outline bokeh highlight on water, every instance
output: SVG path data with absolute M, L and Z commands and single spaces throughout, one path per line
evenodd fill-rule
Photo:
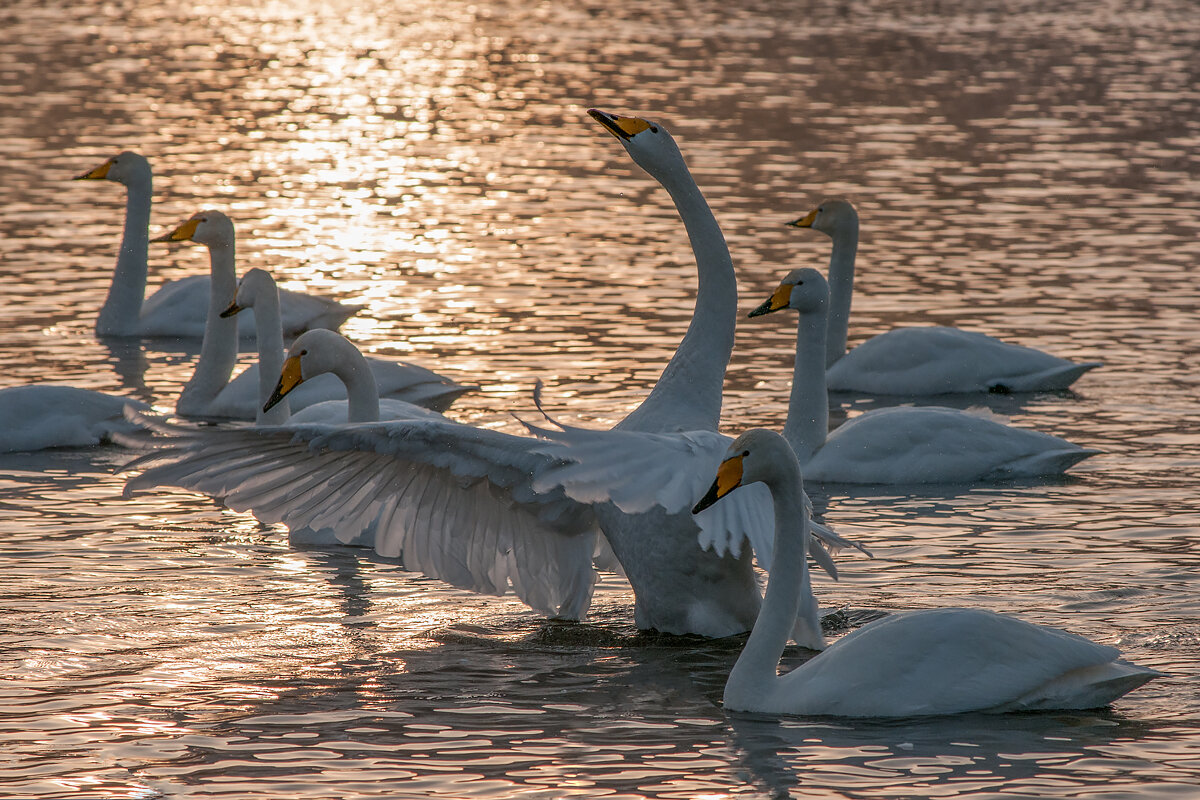
M 562 419 L 609 425 L 637 403 L 672 352 L 690 317 L 695 272 L 684 233 L 667 198 L 583 112 L 589 105 L 649 115 L 670 127 L 728 236 L 747 311 L 792 267 L 825 263 L 828 240 L 782 226 L 827 194 L 851 196 L 864 219 L 851 342 L 902 324 L 952 323 L 1104 366 L 1063 394 L 958 399 L 1105 452 L 1057 482 L 939 490 L 811 488 L 827 520 L 871 546 L 878 557 L 843 556 L 841 582 L 819 582 L 821 601 L 848 628 L 882 611 L 953 605 L 986 606 L 1118 644 L 1134 660 L 1170 673 L 1102 712 L 879 723 L 760 718 L 721 712 L 720 688 L 741 644 L 638 636 L 627 586 L 606 576 L 586 626 L 545 622 L 515 601 L 459 593 L 361 552 L 290 548 L 283 534 L 188 493 L 164 491 L 122 500 L 121 450 L 70 451 L 1 457 L 0 795 L 16 797 L 1076 797 L 1189 797 L 1200 782 L 1198 544 L 1200 170 L 1200 20 L 1190 2 L 1103 3 L 783 2 L 363 2 L 294 0 L 122 3 L 13 1 L 0 10 L 1 296 L 0 386 L 52 381 L 125 393 L 169 411 L 196 352 L 177 343 L 97 342 L 90 331 L 114 262 L 124 200 L 118 186 L 68 180 L 125 147 L 144 152 L 156 167 L 156 231 L 212 205 L 238 222 L 240 268 L 269 267 L 288 288 L 314 288 L 369 307 L 343 329 L 367 351 L 415 360 L 483 390 L 459 401 L 456 418 L 516 431 L 511 413 L 532 413 L 532 382 L 545 380 L 548 408 Z M 727 381 L 725 430 L 783 422 L 794 327 L 770 318 L 743 322 Z M 152 284 L 207 268 L 199 247 L 152 250 Z M 837 419 L 883 401 L 835 397 Z

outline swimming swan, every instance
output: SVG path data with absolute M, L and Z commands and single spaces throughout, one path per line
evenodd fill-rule
M 46 384 L 31 384 L 0 389 L 0 452 L 23 452 L 59 447 L 81 447 L 109 442 L 115 432 L 130 432 L 137 427 L 124 420 L 123 410 L 126 405 L 145 411 L 150 407 L 139 400 L 70 386 Z
M 179 415 L 237 419 L 256 419 L 262 402 L 259 398 L 259 370 L 253 365 L 230 382 L 238 351 L 237 318 L 221 316 L 237 293 L 237 279 L 234 266 L 235 234 L 233 222 L 220 211 L 206 210 L 197 213 L 170 232 L 153 240 L 158 243 L 192 241 L 206 245 L 210 253 L 211 276 L 208 318 L 199 356 L 192 375 L 177 399 L 176 410 Z M 417 365 L 373 358 L 369 360 L 382 395 L 441 410 L 472 387 L 462 386 Z M 330 378 L 292 399 L 293 408 L 345 396 L 340 382 Z M 262 309 L 279 324 L 278 305 Z M 272 321 L 264 319 L 267 328 Z
M 1060 630 L 977 609 L 948 608 L 897 614 L 871 623 L 834 642 L 829 648 L 781 677 L 777 668 L 798 609 L 812 594 L 804 554 L 809 538 L 800 466 L 788 442 L 776 432 L 757 428 L 744 433 L 735 440 L 710 489 L 694 509 L 699 512 L 743 486 L 761 482 L 768 487 L 774 506 L 776 554 L 761 611 L 724 687 L 726 709 L 771 714 L 824 715 L 847 717 L 908 717 L 964 713 L 1093 708 L 1105 705 L 1162 673 L 1119 660 L 1118 650 Z
M 75 180 L 109 180 L 125 185 L 127 193 L 124 231 L 109 293 L 96 321 L 95 332 L 100 336 L 180 337 L 200 338 L 205 332 L 210 293 L 210 277 L 198 275 L 167 282 L 147 300 L 145 295 L 148 266 L 148 228 L 151 212 L 152 190 L 152 172 L 148 159 L 135 152 L 125 151 L 89 171 L 77 176 Z M 331 299 L 285 290 L 282 294 L 282 323 L 288 336 L 310 328 L 336 328 L 363 307 L 343 305 Z M 253 327 L 248 321 L 238 328 L 239 336 L 253 336 Z
M 254 319 L 259 360 L 229 382 L 209 408 L 219 412 L 213 416 L 245 418 L 252 414 L 258 424 L 279 424 L 291 417 L 291 408 L 306 409 L 320 403 L 340 401 L 343 407 L 340 415 L 328 406 L 329 422 L 344 421 L 349 384 L 333 370 L 314 370 L 289 398 L 269 411 L 262 409 L 277 381 L 283 362 L 283 341 L 279 315 L 279 290 L 270 272 L 252 267 L 239 280 L 236 295 L 219 316 L 226 318 L 250 308 Z M 384 403 L 390 410 L 382 418 L 410 417 L 413 404 L 442 411 L 464 393 L 476 387 L 458 384 L 411 363 L 364 357 L 358 349 L 347 341 L 345 345 L 327 345 L 372 374 L 371 393 L 379 400 L 380 386 L 384 387 Z M 318 416 L 306 415 L 300 419 L 318 422 Z
M 159 448 L 129 466 L 148 469 L 127 483 L 127 492 L 167 483 L 223 497 L 232 509 L 252 509 L 260 519 L 301 526 L 355 531 L 379 517 L 376 550 L 386 557 L 402 557 L 405 566 L 460 587 L 498 595 L 510 584 L 523 601 L 543 613 L 578 619 L 588 610 L 594 578 L 591 561 L 624 569 L 634 589 L 636 626 L 669 632 L 721 636 L 750 629 L 761 599 L 748 547 L 737 555 L 702 548 L 686 507 L 672 515 L 660 509 L 632 516 L 609 503 L 579 503 L 558 489 L 537 492 L 530 483 L 553 459 L 537 451 L 543 441 L 445 421 L 421 420 L 356 425 L 183 431 L 160 425 Z M 695 315 L 681 344 L 647 398 L 617 428 L 631 431 L 715 430 L 720 409 L 724 371 L 731 352 L 736 314 L 736 283 L 724 239 L 670 134 L 658 123 L 591 110 L 590 114 L 623 144 L 630 156 L 668 190 L 685 224 L 696 257 L 699 281 Z
M 753 317 L 789 308 L 799 311 L 795 364 L 788 413 L 782 435 L 790 442 L 809 480 L 869 484 L 965 483 L 989 480 L 1056 475 L 1099 451 L 1080 447 L 1048 434 L 1012 427 L 977 414 L 943 407 L 893 407 L 868 411 L 828 433 L 828 405 L 825 381 L 826 321 L 830 295 L 828 284 L 819 271 L 807 267 L 789 272 L 769 299 L 749 314 Z
M 1098 362 L 1075 363 L 1032 348 L 1007 343 L 981 333 L 942 326 L 898 328 L 871 338 L 847 352 L 847 338 L 859 228 L 858 213 L 848 200 L 827 198 L 807 215 L 787 224 L 800 228 L 810 228 L 826 233 L 834 240 L 829 266 L 830 303 L 826 360 L 828 388 L 832 391 L 848 391 L 888 395 L 927 395 L 948 393 L 1049 391 L 1067 389 L 1082 373 L 1102 365 Z

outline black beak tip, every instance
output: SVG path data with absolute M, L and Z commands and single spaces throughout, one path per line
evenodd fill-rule
M 708 491 L 692 508 L 692 513 L 697 514 L 712 506 L 718 499 L 718 487 L 715 481 Z

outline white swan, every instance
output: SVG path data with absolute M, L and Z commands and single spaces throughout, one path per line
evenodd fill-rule
M 855 717 L 907 717 L 964 713 L 1089 708 L 1104 706 L 1162 673 L 1119 660 L 1117 648 L 1098 644 L 1077 635 L 983 610 L 952 608 L 893 615 L 859 628 L 787 674 L 778 675 L 778 665 L 799 607 L 813 601 L 804 555 L 809 539 L 800 465 L 786 440 L 773 431 L 749 430 L 735 440 L 709 491 L 696 506 L 697 513 L 741 486 L 761 482 L 767 486 L 774 501 L 776 566 L 770 576 L 762 608 L 751 633 L 728 678 L 723 696 L 726 709 L 761 713 Z
M 95 330 L 101 336 L 181 337 L 198 338 L 205 332 L 210 293 L 210 277 L 198 275 L 166 283 L 147 300 L 145 295 L 148 266 L 148 228 L 151 212 L 152 190 L 152 171 L 147 158 L 127 150 L 107 160 L 99 166 L 78 176 L 76 180 L 109 180 L 125 185 L 127 193 L 124 231 L 109 293 L 98 315 Z M 288 336 L 312 328 L 336 328 L 363 307 L 343 305 L 332 299 L 285 290 L 282 294 L 282 323 Z M 248 322 L 239 328 L 239 336 L 252 336 L 254 327 Z
M 789 308 L 799 311 L 795 364 L 788 414 L 783 432 L 810 480 L 867 484 L 961 483 L 998 479 L 1056 475 L 1099 451 L 1080 447 L 1048 434 L 1012 427 L 977 414 L 943 407 L 896 407 L 872 410 L 848 421 L 828 435 L 828 406 L 824 368 L 829 286 L 819 271 L 808 268 L 791 271 L 768 300 L 749 314 L 755 316 Z
M 259 398 L 259 369 L 253 365 L 230 381 L 238 352 L 237 318 L 221 316 L 238 291 L 235 267 L 235 232 L 233 222 L 220 211 L 206 210 L 197 213 L 170 232 L 153 240 L 167 242 L 192 241 L 206 245 L 210 253 L 211 275 L 208 318 L 199 356 L 192 377 L 185 385 L 177 401 L 176 412 L 183 416 L 241 419 L 256 419 L 262 402 Z M 471 387 L 460 385 L 417 365 L 371 357 L 370 362 L 381 394 L 437 409 L 444 409 Z M 299 408 L 318 402 L 346 397 L 341 383 L 330 377 L 314 383 L 291 400 L 292 408 Z M 273 317 L 263 321 L 266 328 L 279 326 L 279 305 L 263 305 L 261 314 Z
M 138 400 L 75 387 L 46 384 L 33 384 L 0 389 L 0 452 L 19 452 L 61 447 L 80 447 L 100 444 L 109 441 L 115 432 L 130 432 L 136 427 L 123 418 L 123 409 L 127 405 L 139 410 L 149 410 L 149 406 Z
M 927 395 L 949 393 L 1049 391 L 1067 389 L 1082 373 L 1102 365 L 1098 362 L 1075 363 L 1029 347 L 1007 343 L 984 334 L 943 326 L 899 328 L 870 338 L 847 353 L 847 338 L 859 228 L 858 214 L 849 200 L 826 199 L 808 214 L 788 225 L 822 231 L 832 237 L 833 245 L 829 266 L 830 303 L 826 360 L 828 389 L 888 395 Z
M 736 555 L 699 548 L 697 527 L 686 512 L 670 514 L 660 509 L 632 516 L 609 503 L 585 504 L 568 498 L 561 490 L 535 491 L 530 482 L 553 460 L 536 450 L 543 441 L 442 421 L 421 420 L 363 425 L 180 431 L 167 428 L 159 449 L 130 466 L 136 468 L 158 463 L 126 484 L 129 491 L 160 484 L 177 485 L 220 496 L 234 509 L 252 509 L 260 519 L 301 526 L 357 530 L 378 517 L 377 551 L 386 556 L 402 556 L 405 566 L 464 588 L 499 594 L 510 583 L 522 601 L 543 612 L 578 619 L 591 601 L 593 551 L 605 565 L 607 540 L 635 590 L 635 624 L 668 632 L 722 636 L 750 629 L 761 600 L 749 549 Z M 719 417 L 724 370 L 732 348 L 736 309 L 736 283 L 724 239 L 670 134 L 657 123 L 593 110 L 588 112 L 621 141 L 631 157 L 668 190 L 686 226 L 700 273 L 695 315 L 681 344 L 648 397 L 617 428 L 642 431 L 713 430 Z M 607 539 L 596 540 L 597 524 Z

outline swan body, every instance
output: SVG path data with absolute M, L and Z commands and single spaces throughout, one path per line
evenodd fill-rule
M 900 328 L 871 338 L 847 352 L 846 346 L 859 227 L 858 215 L 851 202 L 841 199 L 827 199 L 806 216 L 790 224 L 795 227 L 810 227 L 828 234 L 834 241 L 829 267 L 830 298 L 826 358 L 828 390 L 887 395 L 929 395 L 949 393 L 1054 391 L 1067 389 L 1082 373 L 1101 365 L 1097 362 L 1071 362 L 1036 349 L 1008 343 L 981 333 L 940 326 Z
M 92 446 L 109 441 L 114 432 L 131 432 L 135 427 L 124 419 L 123 412 L 126 405 L 142 410 L 150 409 L 145 403 L 134 399 L 69 386 L 34 384 L 0 389 L 0 452 L 34 451 L 48 448 Z
M 757 316 L 789 308 L 799 311 L 795 366 L 788 414 L 783 433 L 795 451 L 808 478 L 815 481 L 875 484 L 951 483 L 1056 475 L 1099 451 L 1080 447 L 1052 435 L 1012 427 L 983 415 L 943 407 L 897 407 L 868 411 L 828 433 L 828 407 L 824 364 L 829 286 L 819 271 L 806 268 L 789 272 L 769 299 L 749 314 Z
M 99 166 L 75 178 L 114 181 L 127 187 L 126 212 L 123 236 L 108 296 L 98 315 L 95 330 L 99 336 L 122 336 L 199 338 L 205 334 L 211 277 L 195 276 L 166 283 L 149 298 L 145 298 L 148 269 L 148 250 L 153 178 L 149 161 L 138 153 L 127 151 L 109 159 Z M 281 294 L 282 324 L 287 335 L 293 335 L 309 328 L 336 328 L 363 307 L 342 304 L 330 298 L 285 290 Z M 239 336 L 253 336 L 253 326 L 248 320 L 237 328 Z
M 743 486 L 761 482 L 769 489 L 775 509 L 775 564 L 758 619 L 726 683 L 723 700 L 727 709 L 771 714 L 824 715 L 844 717 L 909 717 L 965 713 L 1094 708 L 1106 705 L 1162 673 L 1122 661 L 1118 650 L 1067 632 L 983 610 L 955 608 L 928 610 L 888 616 L 852 632 L 797 668 L 781 676 L 777 670 L 796 610 L 813 601 L 806 561 L 795 556 L 805 551 L 809 534 L 803 508 L 801 468 L 787 440 L 772 431 L 759 429 L 745 432 L 731 446 L 708 493 L 696 506 L 697 512 Z
M 236 298 L 238 286 L 234 266 L 235 231 L 232 221 L 220 211 L 206 210 L 193 215 L 190 219 L 156 241 L 193 241 L 208 246 L 212 266 L 206 330 L 194 372 L 177 400 L 176 411 L 183 416 L 237 419 L 256 419 L 261 415 L 260 382 L 274 379 L 270 369 L 264 378 L 255 364 L 230 381 L 238 353 L 237 319 L 233 315 L 221 316 Z M 388 397 L 443 410 L 471 387 L 460 385 L 418 365 L 372 358 L 369 362 L 380 392 Z M 255 307 L 255 322 L 262 318 L 259 328 L 271 351 L 282 350 L 282 338 L 274 335 L 274 330 L 282 330 L 280 312 L 282 301 L 273 302 L 270 294 L 282 298 L 272 279 L 266 287 L 268 275 L 260 269 L 244 295 L 248 303 L 253 292 L 261 294 L 264 300 Z M 331 375 L 311 382 L 290 399 L 291 408 L 298 409 L 319 402 L 346 398 L 343 384 Z
M 149 468 L 126 485 L 129 490 L 167 483 L 219 496 L 233 509 L 252 509 L 260 519 L 313 528 L 333 527 L 340 538 L 377 520 L 376 549 L 381 555 L 402 558 L 405 567 L 474 591 L 500 593 L 509 585 L 531 608 L 561 617 L 580 618 L 587 610 L 594 581 L 593 557 L 606 567 L 618 563 L 633 587 L 638 628 L 721 637 L 750 629 L 762 599 L 749 550 L 705 549 L 698 545 L 699 530 L 684 507 L 671 514 L 659 506 L 634 515 L 607 501 L 581 503 L 557 488 L 537 489 L 532 482 L 554 459 L 538 450 L 545 442 L 440 420 L 406 420 L 338 426 L 305 425 L 183 432 L 151 422 L 166 434 L 154 450 L 130 466 Z M 715 430 L 720 411 L 724 372 L 732 349 L 736 311 L 736 281 L 723 235 L 670 134 L 658 123 L 591 110 L 589 114 L 620 141 L 632 158 L 668 191 L 685 225 L 697 263 L 699 286 L 694 317 L 678 349 L 647 398 L 616 427 L 623 431 Z

